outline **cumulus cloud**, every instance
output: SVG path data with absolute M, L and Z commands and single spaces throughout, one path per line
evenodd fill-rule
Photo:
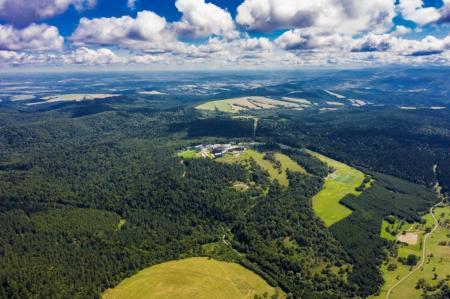
M 4 20 L 12 24 L 19 26 L 24 26 L 30 24 L 35 21 L 40 20 L 47 19 L 60 14 L 64 12 L 72 5 L 78 10 L 90 9 L 96 6 L 96 0 L 21 0 L 0 0 L 0 19 Z
M 75 64 L 92 65 L 117 64 L 115 63 L 125 63 L 126 61 L 125 59 L 118 56 L 113 52 L 110 49 L 102 48 L 96 50 L 87 48 L 86 47 L 82 47 L 77 49 L 72 53 L 65 58 L 69 58 L 71 62 Z
M 365 36 L 359 39 L 354 40 L 351 51 L 354 52 L 374 52 L 376 51 L 381 52 L 390 50 L 393 46 L 397 44 L 399 40 L 394 36 L 387 34 L 379 34 L 381 35 L 370 33 Z
M 340 49 L 344 42 L 348 41 L 349 37 L 339 34 L 327 34 L 329 33 L 319 34 L 311 33 L 306 30 L 298 29 L 287 31 L 280 36 L 275 40 L 275 44 L 280 48 L 287 50 L 308 50 L 322 48 Z
M 438 54 L 442 53 L 450 48 L 450 37 L 443 39 L 439 39 L 433 36 L 428 36 L 423 39 L 418 41 L 414 40 L 409 41 L 405 46 L 407 49 L 405 54 L 412 56 L 426 56 Z
M 380 32 L 384 31 L 392 26 L 392 20 L 395 15 L 395 8 L 394 1 L 390 0 L 348 0 L 344 1 L 338 0 L 246 0 L 237 8 L 237 15 L 236 19 L 237 23 L 251 30 L 264 31 L 268 32 L 278 29 L 312 28 L 317 32 L 354 33 L 370 30 L 374 32 Z
M 422 0 L 400 0 L 398 5 L 398 9 L 401 15 L 406 19 L 414 22 L 420 26 L 436 23 L 445 23 L 450 22 L 450 0 L 442 0 L 442 7 L 424 7 L 425 2 Z
M 179 35 L 193 37 L 206 37 L 212 35 L 223 35 L 229 37 L 235 37 L 238 35 L 232 18 L 230 13 L 211 3 L 207 3 L 203 0 L 177 0 L 175 4 L 176 8 L 182 13 L 182 20 L 173 24 Z
M 405 19 L 410 20 L 416 23 L 416 24 L 423 25 L 431 23 L 438 21 L 442 17 L 438 9 L 434 7 L 423 7 L 423 0 L 400 0 L 400 2 L 398 5 L 400 11 L 402 15 Z
M 129 47 L 144 48 L 165 48 L 176 42 L 176 35 L 170 29 L 168 24 L 165 19 L 150 11 L 143 11 L 138 13 L 136 18 L 125 16 L 118 18 L 102 18 L 92 19 L 82 18 L 79 25 L 71 37 L 71 41 L 78 45 L 92 44 L 107 45 L 120 45 Z
M 0 50 L 0 64 L 3 65 L 11 65 L 20 64 L 24 55 L 25 54 L 20 54 L 14 51 L 6 51 Z
M 395 31 L 394 29 L 393 34 L 398 35 L 404 35 L 410 33 L 412 30 L 409 28 L 402 25 L 398 25 L 395 27 Z
M 352 52 L 390 52 L 394 55 L 403 56 L 426 56 L 440 54 L 450 49 L 450 36 L 443 39 L 439 39 L 433 36 L 428 36 L 420 40 L 412 40 L 399 38 L 393 35 L 387 34 L 383 34 L 379 35 L 371 33 L 359 39 L 354 40 L 352 47 Z
M 98 65 L 121 64 L 129 63 L 127 59 L 117 55 L 109 49 L 102 48 L 98 49 L 89 49 L 85 47 L 81 47 L 72 51 L 66 52 L 44 53 L 9 51 L 0 51 L 0 65 L 14 65 L 53 66 L 80 65 Z
M 137 64 L 179 65 L 187 65 L 192 66 L 196 65 L 209 67 L 218 66 L 241 65 L 250 61 L 254 64 L 263 64 L 273 62 L 274 55 L 272 42 L 266 38 L 250 38 L 248 37 L 236 39 L 225 39 L 217 37 L 210 37 L 208 41 L 200 45 L 187 47 L 178 52 L 154 53 L 140 53 L 129 59 L 130 63 Z
M 60 35 L 58 29 L 55 27 L 43 24 L 33 24 L 23 29 L 17 29 L 9 25 L 0 25 L 0 50 L 11 50 L 15 51 L 20 50 L 32 50 L 36 51 L 51 50 L 58 50 L 62 48 L 64 40 Z
M 212 35 L 221 36 L 228 38 L 236 38 L 240 34 L 235 30 L 235 26 L 230 14 L 224 10 L 213 4 L 204 2 L 204 0 L 177 0 L 176 5 L 182 15 L 181 21 L 170 23 L 164 18 L 151 11 L 139 11 L 135 19 L 129 16 L 91 19 L 81 18 L 80 22 L 70 39 L 76 45 L 118 45 L 130 48 L 140 49 L 148 51 L 161 51 L 184 52 L 189 50 L 190 46 L 184 43 L 179 41 L 179 39 L 188 37 L 195 38 L 207 37 Z
M 421 0 L 401 1 L 396 5 L 394 0 L 243 0 L 237 11 L 236 23 L 250 30 L 269 32 L 279 29 L 287 29 L 275 39 L 263 37 L 251 37 L 245 32 L 239 31 L 229 12 L 205 0 L 178 0 L 174 3 L 181 14 L 180 21 L 170 22 L 151 11 L 141 11 L 134 17 L 129 16 L 91 19 L 83 18 L 69 39 L 71 51 L 63 51 L 64 40 L 60 35 L 57 28 L 43 24 L 38 25 L 33 23 L 26 27 L 10 25 L 0 25 L 0 65 L 87 65 L 136 64 L 174 66 L 285 66 L 314 65 L 318 66 L 337 65 L 370 65 L 394 63 L 436 63 L 447 64 L 450 60 L 450 37 L 441 39 L 431 36 L 418 40 L 407 39 L 410 28 L 391 22 L 397 12 L 420 25 L 443 22 L 450 17 L 450 0 L 444 0 L 442 7 L 424 11 L 432 12 L 424 15 Z M 61 12 L 71 5 L 75 5 L 77 9 L 85 9 L 96 3 L 91 0 L 37 0 L 29 4 L 41 13 L 30 19 L 42 19 Z M 122 57 L 112 51 L 117 48 L 128 49 L 126 57 Z M 5 6 L 11 0 L 0 0 L 0 18 Z M 122 1 L 132 9 L 137 1 Z M 45 7 L 50 3 L 56 4 L 44 14 Z M 18 0 L 17 4 L 26 2 Z

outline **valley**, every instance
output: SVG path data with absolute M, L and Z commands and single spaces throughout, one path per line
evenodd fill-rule
M 389 298 L 401 298 L 404 293 L 413 298 L 445 298 L 448 291 L 448 226 L 448 206 L 436 207 L 434 213 L 441 224 L 427 239 L 425 260 L 420 257 L 424 236 L 433 227 L 429 209 L 442 200 L 446 204 L 450 189 L 449 110 L 426 107 L 446 107 L 448 103 L 430 94 L 426 106 L 416 93 L 410 95 L 408 104 L 402 100 L 404 93 L 395 93 L 388 83 L 370 83 L 370 93 L 363 87 L 343 87 L 345 82 L 356 82 L 362 74 L 355 72 L 330 72 L 326 81 L 314 73 L 281 73 L 269 79 L 267 74 L 245 74 L 237 80 L 232 75 L 180 74 L 178 81 L 166 81 L 153 74 L 118 76 L 93 74 L 87 79 L 74 74 L 65 79 L 56 75 L 41 79 L 32 76 L 20 85 L 17 77 L 5 79 L 0 112 L 0 235 L 0 298 L 85 298 L 200 297 L 212 294 L 218 298 L 269 298 L 276 293 L 279 298 L 385 298 L 389 288 L 410 273 L 411 263 L 423 266 L 391 290 Z M 438 199 L 433 189 L 436 179 L 441 183 L 442 198 Z M 25 94 L 30 83 L 39 87 L 33 96 Z M 415 76 L 433 76 L 428 72 L 416 71 Z M 104 95 L 95 100 L 85 95 Z

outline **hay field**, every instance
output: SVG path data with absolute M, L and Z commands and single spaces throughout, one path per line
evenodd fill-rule
M 214 111 L 218 111 L 230 113 L 235 113 L 243 111 L 254 110 L 259 110 L 281 108 L 288 108 L 292 109 L 297 108 L 302 108 L 304 105 L 304 103 L 298 103 L 290 101 L 286 101 L 271 99 L 266 97 L 256 96 L 251 96 L 249 97 L 244 97 L 221 100 L 208 102 L 198 106 L 196 108 L 201 110 Z
M 139 272 L 133 276 L 122 281 L 119 285 L 112 289 L 107 290 L 102 296 L 103 299 L 145 299 L 149 298 L 156 299 L 203 298 L 227 299 L 232 298 L 241 299 L 253 299 L 255 295 L 262 296 L 267 292 L 269 298 L 277 292 L 279 292 L 279 298 L 285 298 L 285 294 L 268 285 L 262 278 L 238 264 L 219 261 L 203 257 L 195 257 L 176 261 L 171 261 L 147 268 Z
M 307 151 L 329 166 L 335 169 L 335 172 L 327 176 L 323 188 L 317 195 L 313 197 L 312 202 L 313 209 L 317 215 L 325 224 L 328 227 L 342 219 L 350 215 L 352 211 L 339 203 L 348 194 L 358 195 L 361 193 L 354 190 L 356 187 L 360 186 L 364 179 L 365 175 L 360 171 L 345 164 L 311 151 Z

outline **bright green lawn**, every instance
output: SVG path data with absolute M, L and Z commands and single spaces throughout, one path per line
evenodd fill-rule
M 411 224 L 406 223 L 406 222 L 395 217 L 395 222 L 392 224 L 385 220 L 382 221 L 382 225 L 380 233 L 380 236 L 385 239 L 392 241 L 396 241 L 396 236 L 404 230 L 408 230 L 411 226 Z M 390 233 L 385 229 L 389 228 L 391 232 L 392 233 Z
M 437 243 L 443 240 L 450 241 L 448 237 L 450 233 L 450 228 L 441 226 L 427 239 L 427 255 L 432 253 L 433 257 L 426 261 L 423 270 L 419 270 L 395 288 L 391 294 L 390 298 L 395 299 L 407 298 L 416 299 L 421 298 L 422 290 L 417 290 L 415 286 L 420 278 L 423 278 L 432 285 L 436 285 L 436 283 L 447 275 L 450 275 L 450 246 L 442 246 Z M 383 277 L 385 281 L 379 296 L 372 298 L 385 298 L 386 292 L 393 284 L 397 282 L 397 277 L 403 278 L 409 271 L 410 266 L 405 266 L 399 263 L 396 258 L 390 257 L 389 262 L 397 265 L 396 271 L 387 271 L 387 265 L 382 266 Z M 421 246 L 423 233 L 420 233 L 420 240 L 417 245 L 402 246 L 397 254 L 401 257 L 405 257 L 409 254 L 414 254 L 421 257 Z M 435 209 L 435 214 L 438 219 L 441 213 L 445 214 L 446 219 L 450 219 L 450 207 Z M 423 217 L 427 222 L 425 225 L 415 224 L 414 228 L 422 228 L 433 225 L 431 214 L 427 214 Z M 438 274 L 438 279 L 432 280 L 434 272 Z
M 360 171 L 345 164 L 311 151 L 307 151 L 311 154 L 336 170 L 335 172 L 327 176 L 325 180 L 324 187 L 312 200 L 313 209 L 318 216 L 325 224 L 328 227 L 346 217 L 350 215 L 352 211 L 339 203 L 348 194 L 358 195 L 362 192 L 358 192 L 354 189 L 362 184 L 365 174 Z
M 386 228 L 392 226 L 385 220 L 382 221 L 382 226 L 381 230 L 380 235 L 382 238 L 392 241 L 395 241 L 396 239 L 396 237 L 390 233 L 389 234 L 386 230 Z
M 147 268 L 139 272 L 133 276 L 122 281 L 119 285 L 112 289 L 107 290 L 102 297 L 106 299 L 142 299 L 146 298 L 159 299 L 202 298 L 230 299 L 234 298 L 238 299 L 243 298 L 253 299 L 255 295 L 262 296 L 266 291 L 269 299 L 276 292 L 274 288 L 268 285 L 262 278 L 238 264 L 219 261 L 202 257 L 196 257 L 175 261 L 171 261 Z M 285 298 L 285 294 L 280 291 L 280 298 Z
M 177 155 L 180 157 L 184 159 L 188 159 L 193 158 L 196 156 L 196 151 L 192 150 L 188 150 L 181 152 Z

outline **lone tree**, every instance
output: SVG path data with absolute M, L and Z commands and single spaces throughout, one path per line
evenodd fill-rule
M 407 265 L 411 265 L 412 266 L 417 264 L 417 256 L 413 254 L 409 254 L 407 257 Z

